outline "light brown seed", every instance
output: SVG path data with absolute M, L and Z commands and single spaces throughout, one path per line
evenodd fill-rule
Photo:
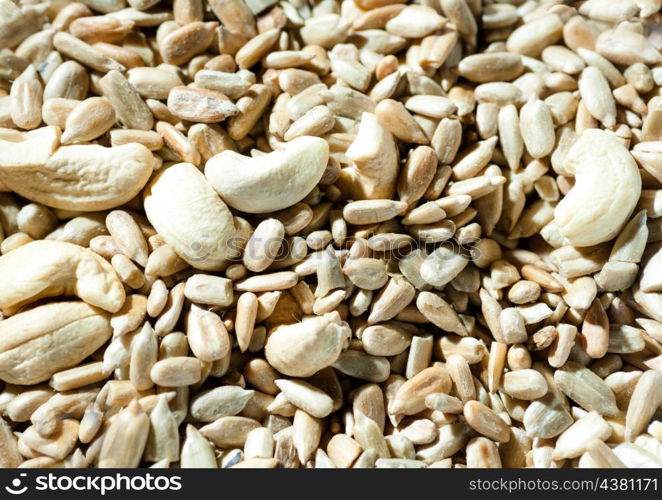
M 139 404 L 135 400 L 116 417 L 105 435 L 97 464 L 101 468 L 126 467 L 133 468 L 137 467 L 139 463 L 149 436 L 149 418 L 141 409 Z
M 640 434 L 648 424 L 659 403 L 659 396 L 656 387 L 659 387 L 661 380 L 660 375 L 657 371 L 649 370 L 643 373 L 639 379 L 630 399 L 626 415 L 625 430 L 625 439 L 630 441 Z
M 37 73 L 37 71 L 33 65 L 29 65 L 21 75 L 15 79 L 11 87 L 10 95 L 11 99 L 11 119 L 18 127 L 26 129 L 33 129 L 39 126 L 42 118 L 41 111 L 43 96 L 43 87 Z
M 606 383 L 591 371 L 578 363 L 573 361 L 567 361 L 564 366 L 555 372 L 554 379 L 559 388 L 567 395 L 588 411 L 598 411 L 601 415 L 612 416 L 619 414 L 615 398 L 613 393 Z
M 239 110 L 225 95 L 215 91 L 195 88 L 178 86 L 171 89 L 168 95 L 168 108 L 174 115 L 182 119 L 194 122 L 205 123 L 212 123 L 219 122 L 230 116 L 237 114 Z
M 434 293 L 424 291 L 420 292 L 416 300 L 416 305 L 419 311 L 431 322 L 443 330 L 455 333 L 459 335 L 468 335 L 466 327 L 450 304 Z
M 465 404 L 463 412 L 467 423 L 477 432 L 489 438 L 502 443 L 508 442 L 510 438 L 510 430 L 504 421 L 492 410 L 483 404 L 477 401 L 470 401 Z
M 151 113 L 142 99 L 136 90 L 131 84 L 119 71 L 111 70 L 104 77 L 99 80 L 99 85 L 104 95 L 112 105 L 115 110 L 117 118 L 124 126 L 141 130 L 149 130 L 153 127 L 154 121 Z
M 159 50 L 164 61 L 169 64 L 178 65 L 182 64 L 190 60 L 194 56 L 206 50 L 213 40 L 218 23 L 214 22 L 207 22 L 198 21 L 189 23 L 174 30 L 164 37 L 159 43 Z
M 425 369 L 404 383 L 397 391 L 394 398 L 389 402 L 388 409 L 389 414 L 394 415 L 401 414 L 412 415 L 417 413 L 425 408 L 425 399 L 429 394 L 440 393 L 448 393 L 451 388 L 452 382 L 448 372 L 443 368 L 438 366 L 434 366 Z

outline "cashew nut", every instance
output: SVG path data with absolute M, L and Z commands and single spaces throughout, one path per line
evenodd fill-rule
M 271 333 L 266 342 L 264 350 L 267 360 L 272 366 L 285 375 L 296 377 L 308 377 L 320 370 L 334 363 L 338 358 L 346 342 L 351 337 L 351 331 L 347 323 L 341 320 L 337 311 L 323 315 L 304 319 L 301 323 L 279 326 Z
M 568 152 L 563 167 L 575 176 L 575 185 L 556 207 L 553 220 L 563 236 L 567 238 L 573 246 L 581 247 L 594 245 L 611 240 L 616 236 L 635 208 L 641 192 L 641 179 L 636 163 L 621 141 L 609 132 L 597 129 L 587 129 Z
M 60 209 L 80 211 L 96 211 L 114 208 L 127 202 L 138 194 L 152 174 L 155 161 L 153 155 L 145 146 L 135 143 L 109 148 L 97 145 L 77 145 L 61 147 L 51 155 L 60 132 L 54 132 L 55 126 L 25 133 L 22 141 L 0 140 L 0 181 L 10 189 L 29 200 Z
M 252 158 L 227 150 L 211 158 L 206 164 L 205 175 L 213 187 L 227 204 L 236 209 L 249 213 L 265 213 L 288 208 L 303 199 L 318 183 L 326 168 L 329 155 L 328 142 L 318 137 L 303 136 L 282 145 L 283 149 Z
M 0 379 L 13 384 L 30 385 L 46 380 L 53 374 L 63 369 L 75 366 L 103 345 L 110 337 L 112 333 L 108 314 L 83 302 L 69 301 L 52 303 L 33 308 L 0 322 Z
M 352 165 L 341 170 L 338 180 L 338 186 L 348 198 L 356 200 L 365 199 L 392 199 L 397 180 L 399 160 L 398 152 L 391 133 L 381 125 L 375 114 L 364 112 L 362 115 L 358 133 L 346 152 L 346 156 L 352 161 Z
M 228 259 L 234 258 L 241 251 L 240 242 L 235 240 L 236 230 L 231 212 L 198 169 L 190 163 L 179 163 L 160 171 L 150 182 L 144 191 L 144 204 L 146 213 L 150 222 L 171 248 L 184 260 L 196 268 L 206 270 L 220 270 Z
M 10 129 L 0 129 L 0 179 L 4 179 L 4 172 L 14 168 L 38 168 L 43 167 L 51 156 L 57 149 L 60 143 L 61 131 L 58 127 L 48 126 L 26 132 L 22 132 Z
M 62 295 L 74 295 L 88 303 L 114 313 L 122 307 L 125 297 L 123 285 L 112 267 L 102 258 L 90 250 L 71 243 L 49 240 L 37 240 L 26 244 L 0 257 L 0 274 L 3 280 L 3 285 L 0 289 L 0 308 L 6 314 L 11 314 L 24 305 L 45 297 L 52 297 Z

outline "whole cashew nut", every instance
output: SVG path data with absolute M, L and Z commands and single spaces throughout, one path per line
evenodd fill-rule
M 0 274 L 3 280 L 3 285 L 0 289 L 0 308 L 6 314 L 11 314 L 24 305 L 45 297 L 52 297 L 62 295 L 75 295 L 89 304 L 114 313 L 121 308 L 125 300 L 124 288 L 114 269 L 101 257 L 90 250 L 71 243 L 52 240 L 37 240 L 19 247 L 0 257 Z
M 60 137 L 59 132 L 54 132 L 55 127 L 46 127 L 25 134 L 22 138 L 6 140 L 0 134 L 0 181 L 10 189 L 29 200 L 60 209 L 80 211 L 96 211 L 114 208 L 127 202 L 138 194 L 152 174 L 155 161 L 151 152 L 143 145 L 134 143 L 108 148 L 98 145 L 77 145 L 61 147 L 55 151 Z
M 227 150 L 211 158 L 206 164 L 205 174 L 210 183 L 229 206 L 247 213 L 266 213 L 290 207 L 304 198 L 319 182 L 326 168 L 329 156 L 328 143 L 319 137 L 303 136 L 283 144 L 283 148 L 261 156 L 249 157 Z
M 228 260 L 237 256 L 241 251 L 241 244 L 231 212 L 198 169 L 190 163 L 179 163 L 163 169 L 150 182 L 144 192 L 144 205 L 147 217 L 157 231 L 181 258 L 196 268 L 206 270 L 220 270 Z
M 556 207 L 554 214 L 554 221 L 561 233 L 574 246 L 582 247 L 594 245 L 611 240 L 617 235 L 635 208 L 641 193 L 641 179 L 636 163 L 621 141 L 609 132 L 597 129 L 587 129 L 568 152 L 564 162 L 564 168 L 575 175 L 575 185 Z
M 108 313 L 79 301 L 65 301 L 48 303 L 17 314 L 0 322 L 0 379 L 12 384 L 31 385 L 47 380 L 55 373 L 64 369 L 75 366 L 103 345 L 113 335 Z

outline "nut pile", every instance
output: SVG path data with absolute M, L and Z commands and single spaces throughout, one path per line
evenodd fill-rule
M 419 0 L 207 0 L 0 0 L 0 467 L 507 467 L 662 467 L 662 0 Z

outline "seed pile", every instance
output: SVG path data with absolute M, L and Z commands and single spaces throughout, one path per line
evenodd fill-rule
M 504 467 L 662 467 L 662 53 L 661 0 L 423 0 L 408 5 L 400 0 L 51 0 L 0 1 L 0 467 Z

